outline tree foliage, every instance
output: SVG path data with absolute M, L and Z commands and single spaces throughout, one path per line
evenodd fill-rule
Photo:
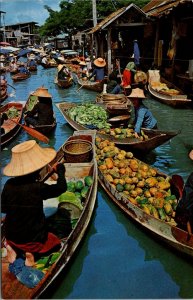
M 43 26 L 40 27 L 40 35 L 45 36 L 55 36 L 63 32 L 72 34 L 80 30 L 88 29 L 88 28 L 93 26 L 92 19 L 93 18 L 92 13 L 92 0 L 61 0 L 59 7 L 61 10 L 57 11 L 52 10 L 49 6 L 45 5 L 44 8 L 48 11 L 49 15 L 45 22 Z M 136 0 L 132 1 L 128 0 L 96 0 L 97 17 L 98 21 L 102 20 L 105 17 L 122 7 L 127 6 L 132 3 L 134 3 L 141 8 L 146 5 L 150 1 L 146 0 Z

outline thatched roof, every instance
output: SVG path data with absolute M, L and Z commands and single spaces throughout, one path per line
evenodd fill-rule
M 189 3 L 187 2 L 192 3 L 192 0 L 155 0 L 151 0 L 147 5 L 143 7 L 143 11 L 150 17 L 159 17 L 165 14 L 168 14 L 175 8 L 180 4 Z
M 112 13 L 107 17 L 104 19 L 94 27 L 93 27 L 91 31 L 88 32 L 88 34 L 92 34 L 107 27 L 109 25 L 126 12 L 130 9 L 133 8 L 137 10 L 138 12 L 144 16 L 146 16 L 145 12 L 138 7 L 134 4 L 133 3 L 126 7 L 124 7 Z

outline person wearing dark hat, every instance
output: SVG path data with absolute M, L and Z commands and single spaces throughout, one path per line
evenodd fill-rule
M 33 95 L 38 97 L 38 101 L 37 103 L 31 111 L 28 111 L 26 112 L 25 121 L 28 126 L 30 125 L 34 126 L 41 125 L 49 125 L 53 124 L 54 120 L 55 120 L 54 115 L 52 101 L 52 96 L 49 94 L 47 89 L 43 87 L 38 88 Z
M 102 58 L 100 57 L 96 59 L 95 58 L 94 63 L 95 67 L 92 73 L 89 77 L 88 79 L 90 80 L 93 76 L 94 77 L 96 82 L 99 82 L 104 80 L 105 72 L 104 66 L 105 68 L 106 64 L 106 61 Z
M 5 243 L 7 250 L 7 255 L 8 261 L 12 264 L 19 258 L 25 259 L 25 265 L 30 266 L 34 265 L 34 260 L 42 255 L 44 256 L 60 249 L 60 241 L 57 236 L 47 231 L 46 219 L 43 208 L 43 200 L 48 200 L 46 199 L 57 197 L 67 190 L 67 185 L 65 177 L 65 168 L 63 164 L 59 164 L 53 169 L 58 175 L 57 183 L 51 185 L 38 181 L 39 177 L 40 171 L 55 158 L 56 154 L 55 150 L 51 148 L 43 148 L 39 146 L 35 140 L 29 140 L 12 147 L 12 156 L 10 161 L 3 170 L 4 175 L 11 177 L 6 182 L 3 189 L 1 197 L 1 212 L 6 214 L 4 221 Z
M 175 220 L 177 224 L 178 227 L 186 231 L 188 231 L 189 235 L 193 233 L 193 171 L 189 176 L 184 186 L 183 190 L 182 197 L 179 201 L 177 206 L 175 216 Z M 193 150 L 191 150 L 191 152 L 189 153 L 189 157 L 192 161 L 193 159 Z
M 134 73 L 136 72 L 135 66 L 134 62 L 129 62 L 126 66 L 123 72 L 122 81 L 121 86 L 122 84 L 123 89 L 124 88 L 127 86 L 131 85 L 133 82 Z
M 134 88 L 136 89 L 132 89 L 131 95 L 127 96 L 131 101 L 134 107 L 135 118 L 134 123 L 134 129 L 135 137 L 138 138 L 140 137 L 142 127 L 152 129 L 157 129 L 157 121 L 154 117 L 150 110 L 143 104 L 142 100 L 146 98 L 143 90 L 139 88 Z

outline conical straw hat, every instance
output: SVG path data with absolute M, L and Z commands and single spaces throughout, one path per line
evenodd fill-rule
M 94 60 L 94 64 L 98 67 L 104 67 L 106 64 L 105 60 L 102 58 L 100 57 Z
M 59 72 L 63 69 L 64 65 L 60 64 L 59 64 L 57 68 L 58 72 Z
M 33 95 L 38 96 L 36 97 L 41 97 L 52 98 L 51 94 L 48 93 L 48 89 L 46 89 L 46 88 L 42 86 L 43 87 L 38 88 L 34 93 Z
M 144 94 L 144 91 L 143 90 L 139 88 L 135 88 L 134 90 L 133 88 L 131 94 L 126 97 L 132 98 L 136 98 L 145 99 L 146 98 Z
M 3 171 L 4 175 L 9 176 L 21 176 L 29 174 L 41 169 L 49 163 L 54 159 L 56 155 L 56 151 L 54 149 L 50 148 L 43 148 L 38 145 L 35 140 L 30 140 L 25 142 L 24 142 L 13 147 L 11 151 L 12 151 L 12 155 L 11 160 L 4 169 Z

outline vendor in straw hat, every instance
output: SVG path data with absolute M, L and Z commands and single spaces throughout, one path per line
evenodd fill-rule
M 102 58 L 100 57 L 94 60 L 94 65 L 95 67 L 92 73 L 89 77 L 88 79 L 92 79 L 90 78 L 94 77 L 96 82 L 99 82 L 104 80 L 105 72 L 106 61 Z
M 189 236 L 190 235 L 193 234 L 193 171 L 189 176 L 184 186 L 183 190 L 182 197 L 178 203 L 176 210 L 175 219 L 177 226 L 186 231 L 188 231 Z M 193 150 L 191 150 L 189 154 L 189 157 L 192 161 L 193 159 Z
M 157 121 L 147 107 L 143 104 L 142 100 L 146 99 L 145 95 L 143 90 L 139 88 L 134 88 L 136 89 L 132 89 L 132 91 L 130 95 L 128 97 L 131 101 L 134 107 L 134 111 L 135 115 L 134 125 L 135 137 L 138 138 L 140 137 L 141 133 L 141 129 L 142 127 L 152 129 L 157 129 Z
M 8 259 L 10 263 L 14 262 L 17 257 L 24 257 L 26 266 L 30 266 L 34 264 L 34 257 L 41 255 L 46 255 L 46 253 L 56 251 L 60 248 L 60 240 L 53 234 L 47 232 L 46 225 L 46 221 L 43 209 L 43 200 L 51 198 L 57 197 L 67 190 L 67 186 L 65 176 L 65 168 L 63 164 L 59 164 L 54 168 L 58 175 L 57 183 L 53 185 L 49 185 L 38 181 L 41 169 L 53 160 L 56 155 L 56 151 L 51 148 L 44 148 L 39 146 L 35 140 L 28 140 L 12 148 L 12 156 L 10 161 L 3 170 L 4 175 L 11 177 L 5 184 L 2 192 L 1 203 L 2 212 L 6 214 L 4 224 L 6 242 L 6 246 L 8 254 Z
M 27 111 L 26 114 L 25 121 L 28 126 L 30 125 L 34 126 L 41 125 L 49 125 L 53 124 L 54 120 L 55 120 L 54 115 L 52 101 L 52 97 L 49 93 L 47 89 L 42 86 L 43 87 L 38 88 L 33 94 L 33 95 L 38 97 L 38 101 L 37 103 L 31 111 Z

